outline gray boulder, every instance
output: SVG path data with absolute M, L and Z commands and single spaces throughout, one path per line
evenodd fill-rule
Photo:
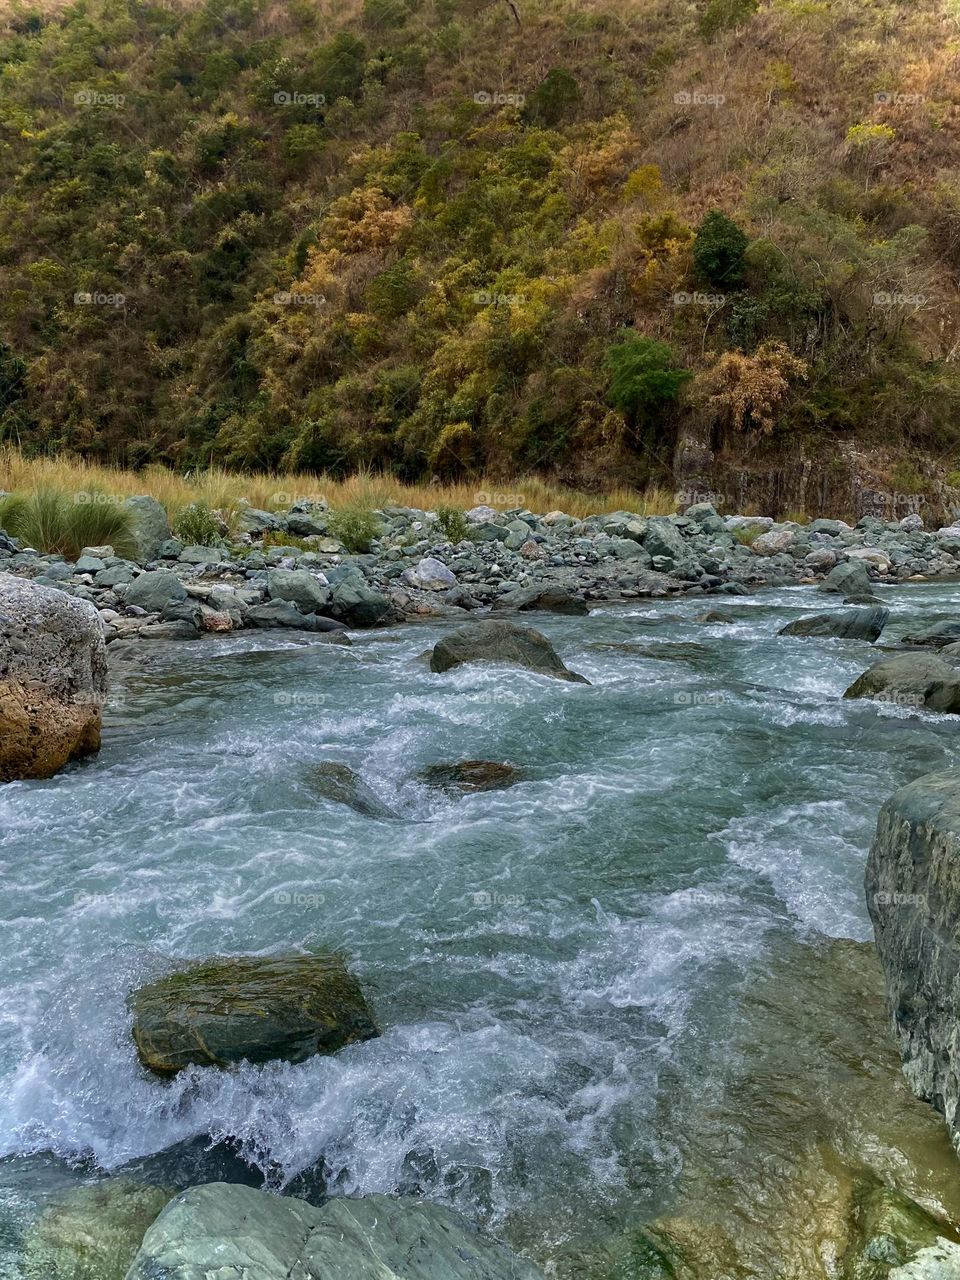
M 871 593 L 872 585 L 867 568 L 861 561 L 846 561 L 835 566 L 817 586 L 819 591 L 844 595 L 867 595 Z
M 292 1197 L 278 1197 L 238 1184 L 212 1183 L 188 1189 L 173 1199 L 148 1230 L 125 1280 L 211 1280 L 216 1277 L 256 1280 L 436 1280 L 543 1280 L 540 1272 L 451 1210 L 416 1199 L 374 1195 L 361 1198 L 335 1198 L 319 1208 Z
M 133 1016 L 132 1034 L 142 1066 L 161 1076 L 172 1076 L 189 1065 L 224 1067 L 243 1061 L 263 1063 L 280 1059 L 297 1064 L 316 1054 L 330 1054 L 353 1042 L 380 1035 L 358 983 L 337 954 L 310 954 L 306 955 L 216 957 L 158 979 L 132 992 L 129 1001 Z
M 332 619 L 312 613 L 304 615 L 293 601 L 272 600 L 265 603 L 253 606 L 245 611 L 244 620 L 247 625 L 257 628 L 286 627 L 315 631 L 337 633 L 341 635 L 347 629 L 344 625 Z M 348 637 L 342 636 L 343 641 L 347 641 Z
M 570 615 L 586 615 L 589 611 L 588 605 L 583 597 L 564 587 L 520 587 L 510 590 L 493 602 L 493 609 L 510 609 L 520 611 L 542 611 Z
M 944 1116 L 955 1147 L 960 1141 L 960 846 L 960 771 L 926 774 L 895 793 L 882 807 L 866 870 L 866 894 L 905 1074 L 916 1095 L 932 1104 Z
M 506 621 L 485 621 L 468 624 L 447 635 L 434 646 L 431 657 L 431 671 L 444 672 L 468 662 L 487 661 L 521 666 L 536 672 L 568 681 L 589 684 L 585 677 L 569 670 L 562 661 L 546 637 L 534 629 L 520 627 Z
M 330 575 L 332 581 L 331 602 L 329 610 L 335 618 L 350 627 L 362 628 L 375 626 L 385 620 L 392 612 L 392 604 L 385 596 L 369 586 L 359 571 L 347 570 L 333 582 L 334 574 Z
M 153 497 L 144 495 L 128 498 L 123 505 L 133 518 L 133 535 L 137 549 L 137 559 L 142 564 L 155 560 L 159 554 L 162 544 L 171 538 L 171 530 L 165 508 Z
M 107 669 L 104 633 L 97 610 L 88 602 L 5 573 L 0 573 L 0 782 L 23 778 L 47 778 L 70 760 L 96 752 L 100 746 L 102 710 L 107 691 Z
M 659 571 L 670 572 L 688 569 L 692 562 L 688 547 L 673 521 L 668 517 L 655 517 L 648 520 L 642 538 L 642 546 L 652 558 L 654 567 Z
M 408 585 L 422 590 L 445 591 L 457 585 L 456 575 L 441 561 L 433 557 L 423 557 L 416 566 L 404 572 L 403 578 Z
M 267 576 L 267 589 L 271 600 L 288 601 L 295 604 L 304 613 L 316 613 L 330 604 L 331 594 L 325 580 L 307 571 L 277 568 L 269 570 Z
M 779 631 L 779 635 L 819 637 L 865 640 L 875 643 L 889 618 L 889 610 L 881 608 L 851 608 L 798 619 L 788 624 Z
M 909 708 L 915 707 L 943 713 L 960 714 L 960 669 L 936 655 L 916 652 L 894 654 L 875 663 L 844 692 L 844 698 L 867 698 Z
M 124 603 L 129 606 L 137 606 L 149 612 L 161 612 L 168 604 L 177 603 L 187 598 L 187 590 L 177 575 L 170 570 L 157 570 L 143 574 L 127 585 L 124 595 Z

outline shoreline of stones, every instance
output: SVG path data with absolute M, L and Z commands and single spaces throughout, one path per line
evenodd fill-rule
M 98 609 L 107 639 L 191 639 L 245 629 L 287 627 L 331 633 L 331 638 L 348 644 L 344 631 L 428 617 L 462 618 L 478 608 L 586 612 L 588 604 L 670 597 L 741 595 L 764 587 L 813 584 L 854 599 L 869 593 L 871 580 L 882 582 L 960 576 L 960 524 L 926 532 L 917 514 L 893 523 L 866 516 L 853 526 L 839 520 L 817 519 L 805 525 L 751 516 L 720 516 L 709 503 L 694 504 L 679 515 L 647 517 L 626 511 L 577 519 L 557 510 L 542 517 L 519 507 L 505 512 L 481 505 L 464 514 L 467 537 L 452 543 L 436 513 L 389 505 L 375 514 L 380 530 L 367 553 L 350 553 L 332 534 L 336 524 L 323 500 L 301 501 L 282 514 L 243 507 L 235 538 L 218 546 L 187 545 L 172 536 L 165 510 L 154 498 L 136 497 L 124 503 L 133 518 L 138 552 L 133 560 L 116 555 L 112 547 L 87 547 L 76 561 L 26 548 L 0 531 L 0 569 L 89 601 Z

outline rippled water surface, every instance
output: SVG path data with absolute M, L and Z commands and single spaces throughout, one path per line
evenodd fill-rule
M 698 1099 L 721 1117 L 737 1114 L 744 1037 L 774 1056 L 793 1032 L 775 1008 L 759 1023 L 744 1001 L 792 955 L 810 956 L 826 939 L 869 939 L 862 873 L 880 802 L 903 781 L 958 761 L 957 720 L 839 698 L 876 655 L 862 643 L 775 637 L 780 625 L 829 602 L 804 588 L 727 601 L 650 602 L 597 609 L 587 618 L 535 618 L 589 688 L 492 665 L 433 675 L 421 655 L 451 623 L 356 634 L 352 649 L 271 633 L 114 651 L 115 684 L 101 754 L 49 781 L 11 784 L 1 791 L 0 1156 L 46 1153 L 109 1171 L 203 1134 L 237 1139 L 242 1155 L 281 1187 L 318 1164 L 336 1192 L 417 1190 L 490 1219 L 543 1260 L 553 1248 L 669 1209 L 693 1159 Z M 182 958 L 317 947 L 342 947 L 367 990 L 385 1034 L 327 1059 L 225 1073 L 189 1071 L 169 1085 L 144 1077 L 135 1060 L 124 999 L 130 986 Z M 507 790 L 451 799 L 415 781 L 424 765 L 474 758 L 521 764 L 527 780 Z M 350 764 L 401 818 L 377 821 L 324 799 L 311 784 L 310 766 L 324 760 Z M 956 610 L 960 586 L 915 585 L 883 592 L 899 631 Z M 718 603 L 735 613 L 734 625 L 698 625 L 694 615 Z

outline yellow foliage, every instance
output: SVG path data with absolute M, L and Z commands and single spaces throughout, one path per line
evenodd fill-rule
M 752 428 L 762 435 L 771 434 L 775 424 L 775 416 L 789 389 L 791 378 L 806 378 L 808 370 L 806 362 L 793 355 L 784 343 L 777 339 L 762 344 L 752 356 L 737 351 L 723 353 L 712 366 L 697 376 L 694 388 L 695 397 L 709 406 L 724 425 L 738 432 Z

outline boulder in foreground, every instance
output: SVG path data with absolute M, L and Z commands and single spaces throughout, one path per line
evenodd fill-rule
M 857 639 L 873 642 L 878 639 L 889 617 L 889 610 L 882 608 L 852 608 L 801 618 L 789 623 L 779 631 L 779 635 Z
M 960 770 L 925 775 L 899 790 L 883 805 L 868 860 L 865 881 L 866 896 L 906 1077 L 914 1091 L 944 1116 L 955 1147 L 960 1141 Z
M 6 573 L 0 573 L 0 782 L 16 779 L 50 777 L 70 760 L 96 752 L 100 747 L 102 710 L 107 690 L 107 665 L 103 630 L 96 609 L 89 603 Z
M 891 655 L 874 664 L 845 691 L 844 698 L 869 698 L 908 708 L 922 707 L 935 712 L 960 714 L 960 670 L 942 658 L 929 653 L 914 652 Z
M 149 1229 L 125 1280 L 202 1280 L 206 1277 L 248 1277 L 252 1280 L 406 1280 L 543 1280 L 540 1272 L 451 1210 L 410 1198 L 393 1198 L 381 1195 L 330 1200 L 321 1209 L 292 1197 L 279 1197 L 236 1184 L 213 1183 L 191 1188 L 174 1198 Z
M 433 647 L 430 665 L 433 672 L 442 673 L 468 662 L 481 661 L 504 663 L 524 667 L 538 673 L 573 682 L 589 684 L 585 677 L 568 669 L 545 636 L 533 629 L 520 627 L 508 621 L 484 621 L 468 624 L 448 634 Z
M 337 954 L 264 957 L 218 957 L 165 976 L 132 992 L 129 1001 L 133 1014 L 133 1036 L 141 1063 L 156 1074 L 169 1077 L 191 1064 L 223 1067 L 245 1060 L 257 1064 L 279 1059 L 297 1063 L 317 1054 L 330 1054 L 352 1042 L 376 1037 L 380 1033 L 359 985 Z

